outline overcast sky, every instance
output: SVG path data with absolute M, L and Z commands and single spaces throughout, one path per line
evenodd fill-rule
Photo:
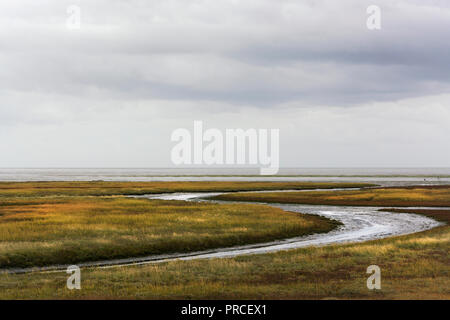
M 450 166 L 450 2 L 446 0 L 371 0 L 320 1 L 280 0 L 162 0 L 158 1 L 92 0 L 1 0 L 0 5 L 0 167 L 142 167 L 171 166 L 170 151 L 174 144 L 170 140 L 171 131 L 181 127 L 192 129 L 194 120 L 203 120 L 205 128 L 280 128 L 280 163 L 286 167 L 399 166 Z M 381 30 L 368 30 L 366 8 L 373 4 L 381 7 Z M 71 4 L 81 8 L 80 29 L 67 28 L 68 8 Z

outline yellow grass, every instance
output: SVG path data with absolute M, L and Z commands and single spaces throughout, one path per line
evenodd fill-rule
M 111 198 L 97 197 L 71 197 L 69 198 L 57 198 L 15 199 L 0 205 L 0 268 L 12 267 L 41 266 L 56 264 L 65 264 L 116 258 L 123 258 L 174 252 L 185 252 L 259 242 L 331 230 L 337 223 L 313 216 L 305 216 L 262 205 L 250 205 L 199 203 L 179 201 L 168 201 L 115 197 Z
M 425 232 L 363 243 L 306 248 L 261 255 L 241 256 L 236 258 L 189 261 L 175 261 L 161 264 L 103 269 L 82 269 L 82 289 L 70 291 L 66 287 L 67 273 L 37 273 L 18 275 L 0 274 L 0 298 L 5 299 L 195 299 L 424 299 L 450 299 L 450 227 L 446 225 Z M 299 223 L 303 229 L 306 225 L 301 216 L 270 210 L 264 206 L 254 206 L 231 205 L 227 207 L 210 204 L 188 204 L 180 202 L 149 201 L 135 199 L 82 197 L 32 198 L 6 198 L 1 202 L 0 233 L 8 243 L 4 250 L 23 250 L 22 245 L 31 245 L 30 237 L 41 243 L 40 249 L 30 247 L 38 256 L 56 249 L 64 239 L 58 238 L 58 230 L 76 243 L 82 239 L 90 239 L 89 247 L 109 249 L 112 244 L 109 240 L 111 236 L 138 246 L 143 239 L 150 243 L 164 233 L 167 239 L 190 238 L 191 227 L 198 226 L 201 236 L 246 235 L 263 230 L 273 230 L 272 219 L 284 235 L 286 224 Z M 336 198 L 346 204 L 374 204 L 372 197 L 387 206 L 393 203 L 410 204 L 416 201 L 432 206 L 449 200 L 447 190 L 425 188 L 403 189 L 396 188 L 375 190 L 338 192 L 313 192 L 315 201 L 326 203 Z M 382 290 L 371 291 L 366 287 L 367 267 L 374 264 L 380 266 Z M 418 210 L 405 209 L 401 212 L 424 214 L 446 222 L 450 221 L 450 210 Z M 153 229 L 154 232 L 127 232 L 140 227 Z M 38 231 L 47 221 L 51 221 L 48 232 Z M 299 199 L 283 192 L 289 201 Z M 270 226 L 258 219 L 271 219 Z M 23 241 L 17 241 L 16 231 L 20 233 Z M 159 224 L 145 223 L 158 220 Z M 170 214 L 173 219 L 163 220 Z M 263 201 L 268 201 L 266 192 Z M 148 220 L 141 218 L 149 214 Z
M 289 192 L 248 193 L 235 193 L 219 195 L 214 199 L 225 200 L 266 202 L 277 203 L 319 204 L 332 205 L 369 206 L 424 206 L 443 207 L 450 206 L 450 186 L 440 186 L 438 187 L 378 188 L 356 190 L 334 191 Z
M 450 227 L 446 226 L 417 234 L 356 244 L 306 248 L 261 255 L 244 256 L 235 258 L 191 261 L 176 261 L 162 264 L 108 269 L 82 269 L 82 289 L 70 291 L 66 287 L 67 274 L 63 273 L 14 275 L 0 275 L 0 297 L 4 299 L 43 299 L 113 299 L 117 298 L 146 299 L 335 299 L 450 299 L 450 260 L 448 254 L 450 250 Z M 366 268 L 373 263 L 381 267 L 381 290 L 370 291 L 366 286 L 367 277 Z
M 229 182 L 218 181 L 182 182 L 101 182 L 0 182 L 0 204 L 2 197 L 25 197 L 48 196 L 61 196 L 59 195 L 74 196 L 129 195 L 162 193 L 169 192 L 199 192 L 232 191 L 267 190 L 281 190 L 296 189 L 300 190 L 322 188 L 354 188 L 372 186 L 371 184 L 357 183 L 295 182 L 247 182 L 243 181 Z

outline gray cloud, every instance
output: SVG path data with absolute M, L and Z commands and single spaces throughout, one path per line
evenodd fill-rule
M 336 3 L 332 1 L 307 2 L 289 1 L 264 1 L 254 2 L 220 1 L 199 3 L 186 1 L 152 1 L 145 3 L 138 1 L 79 1 L 82 12 L 82 26 L 80 30 L 68 30 L 63 27 L 66 17 L 64 4 L 49 2 L 34 10 L 22 5 L 18 11 L 4 10 L 1 36 L 2 58 L 7 66 L 0 74 L 2 88 L 17 90 L 37 90 L 83 94 L 94 89 L 128 97 L 213 100 L 267 105 L 272 103 L 302 99 L 315 104 L 333 101 L 338 104 L 348 104 L 437 93 L 447 89 L 450 79 L 450 45 L 448 41 L 450 26 L 450 10 L 446 7 L 429 6 L 436 2 L 379 1 L 382 11 L 382 31 L 369 31 L 365 26 L 366 13 L 365 9 L 370 2 L 353 0 Z
M 434 121 L 432 125 L 418 124 L 432 114 L 434 119 L 448 119 L 448 94 L 450 90 L 450 7 L 446 1 L 381 0 L 311 1 L 279 0 L 240 1 L 234 0 L 200 1 L 173 0 L 147 1 L 104 0 L 50 1 L 2 1 L 0 8 L 0 116 L 1 151 L 16 150 L 17 157 L 3 156 L 0 165 L 13 165 L 18 158 L 26 165 L 25 157 L 50 164 L 102 163 L 105 159 L 121 159 L 117 164 L 138 164 L 120 154 L 120 149 L 109 137 L 126 143 L 140 135 L 168 136 L 177 126 L 186 126 L 195 119 L 203 119 L 217 125 L 252 127 L 260 125 L 294 127 L 298 130 L 286 130 L 285 146 L 308 136 L 312 147 L 335 141 L 339 126 L 334 122 L 345 116 L 347 126 L 361 129 L 346 134 L 348 155 L 339 160 L 343 164 L 354 155 L 357 149 L 366 150 L 362 138 L 376 144 L 377 132 L 360 127 L 360 123 L 387 127 L 385 136 L 398 135 L 396 123 L 406 123 L 406 127 L 428 128 L 436 133 L 413 130 L 419 142 L 424 137 L 439 142 L 442 133 L 448 134 L 442 121 Z M 382 30 L 371 31 L 366 28 L 366 7 L 374 3 L 381 7 Z M 72 31 L 66 28 L 67 8 L 71 3 L 81 7 L 81 29 Z M 134 149 L 142 145 L 129 142 L 128 153 L 151 165 L 167 164 L 167 157 L 155 158 Z M 393 143 L 391 161 L 397 163 L 411 153 L 394 152 L 405 141 L 391 137 L 389 143 Z M 167 154 L 163 143 L 149 137 L 145 140 L 160 154 Z M 70 140 L 75 151 L 56 155 L 64 139 Z M 294 166 L 299 154 L 290 150 L 281 161 Z M 95 137 L 85 145 L 76 130 L 88 131 Z M 389 106 L 416 117 L 398 120 L 402 112 L 388 112 Z M 311 163 L 323 161 L 324 151 L 311 156 Z M 87 149 L 97 155 L 91 161 L 81 159 Z M 443 152 L 440 163 L 450 163 L 448 153 Z M 389 115 L 397 120 L 379 119 L 378 112 Z M 32 146 L 26 146 L 27 138 L 33 140 L 42 138 Z M 318 131 L 309 125 L 331 129 Z M 417 164 L 428 163 L 424 157 Z M 37 151 L 37 145 L 48 152 Z M 311 115 L 311 123 L 303 121 Z M 242 117 L 248 122 L 238 122 Z

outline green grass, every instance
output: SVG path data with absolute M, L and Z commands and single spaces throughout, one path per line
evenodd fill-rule
M 250 182 L 240 181 L 232 182 L 214 181 L 158 182 L 108 182 L 99 181 L 95 182 L 0 182 L 0 204 L 3 198 L 10 197 L 27 197 L 50 196 L 99 196 L 122 195 L 134 195 L 177 192 L 205 192 L 228 191 L 249 191 L 272 190 L 304 190 L 321 188 L 325 189 L 336 188 L 357 188 L 374 186 L 373 184 L 359 183 L 295 182 Z
M 315 204 L 328 205 L 372 206 L 396 206 L 400 207 L 411 206 L 445 207 L 450 206 L 450 186 L 438 186 L 434 187 L 424 186 L 416 187 L 376 188 L 356 190 L 332 191 L 291 192 L 246 193 L 233 193 L 220 195 L 212 198 L 219 200 L 242 201 L 277 203 Z
M 161 299 L 325 299 L 329 298 L 348 299 L 450 299 L 450 226 L 445 226 L 415 234 L 355 244 L 305 248 L 261 255 L 243 256 L 234 258 L 191 261 L 176 261 L 155 265 L 124 267 L 109 269 L 82 269 L 82 290 L 69 291 L 66 287 L 67 274 L 63 273 L 43 273 L 0 276 L 0 298 L 5 299 Z M 381 267 L 381 290 L 369 291 L 366 286 L 366 268 L 373 263 Z
M 116 197 L 121 195 L 177 192 L 244 191 L 249 190 L 304 189 L 371 186 L 368 184 L 336 183 L 280 182 L 97 182 L 0 182 L 0 268 L 40 266 L 74 263 L 176 252 L 186 252 L 266 241 L 328 231 L 336 226 L 335 222 L 316 217 L 284 212 L 280 209 L 250 205 L 224 205 L 201 203 L 172 202 Z
M 255 243 L 319 232 L 326 232 L 334 228 L 337 223 L 323 218 L 284 211 L 280 209 L 262 205 L 246 205 L 154 200 L 117 197 L 108 198 L 100 197 L 71 197 L 69 198 L 16 198 L 0 204 L 0 268 L 42 266 L 57 264 L 66 264 L 117 258 L 137 257 L 146 255 L 179 252 L 186 252 L 251 243 Z
M 304 248 L 259 255 L 241 256 L 235 258 L 168 262 L 160 264 L 99 269 L 82 269 L 82 289 L 70 291 L 66 287 L 67 273 L 0 274 L 0 299 L 265 299 L 450 299 L 450 210 L 416 210 L 395 208 L 388 211 L 424 214 L 447 223 L 447 225 L 414 234 L 361 243 Z M 143 199 L 128 199 L 121 197 L 54 197 L 36 198 L 23 196 L 27 192 L 36 195 L 36 189 L 30 185 L 12 193 L 21 197 L 4 197 L 0 203 L 0 220 L 1 252 L 29 249 L 30 257 L 23 258 L 23 250 L 18 256 L 17 265 L 34 259 L 67 257 L 64 251 L 52 251 L 54 243 L 90 241 L 88 246 L 83 246 L 84 254 L 111 253 L 111 247 L 117 246 L 113 252 L 128 255 L 134 247 L 143 248 L 154 240 L 144 237 L 150 233 L 167 239 L 161 243 L 177 239 L 178 234 L 168 230 L 180 230 L 182 241 L 191 240 L 189 232 L 193 229 L 203 231 L 193 244 L 204 243 L 204 239 L 216 239 L 217 243 L 230 240 L 230 232 L 236 236 L 231 239 L 249 243 L 251 236 L 263 230 L 272 236 L 285 236 L 290 227 L 301 226 L 297 231 L 310 231 L 311 224 L 323 225 L 328 220 L 310 221 L 310 217 L 286 212 L 263 205 L 192 203 L 173 201 L 147 201 Z M 449 200 L 448 187 L 434 188 L 421 187 L 372 189 L 360 191 L 312 192 L 315 203 L 329 203 L 333 201 L 349 205 L 411 205 L 419 203 L 429 206 L 439 206 Z M 373 264 L 380 266 L 382 290 L 371 291 L 366 288 L 366 268 Z M 290 201 L 299 201 L 297 195 L 307 196 L 311 193 L 294 193 L 295 199 L 289 193 L 264 193 L 257 201 L 267 201 L 268 196 L 276 202 L 283 195 Z M 121 252 L 128 240 L 134 244 Z M 237 200 L 249 194 L 236 194 Z M 78 188 L 72 195 L 86 190 Z M 114 238 L 117 242 L 103 242 Z M 103 188 L 101 192 L 113 192 Z M 160 247 L 164 252 L 168 247 Z

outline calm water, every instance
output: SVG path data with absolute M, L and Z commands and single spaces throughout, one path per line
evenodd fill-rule
M 212 168 L 153 168 L 131 169 L 101 169 L 97 168 L 87 169 L 0 169 L 0 181 L 92 181 L 96 180 L 111 181 L 230 181 L 349 181 L 364 181 L 377 182 L 384 185 L 417 184 L 450 184 L 450 168 L 284 168 L 280 170 L 278 175 L 291 175 L 291 177 L 269 176 L 258 176 L 259 168 L 240 168 L 236 169 Z M 249 177 L 238 177 L 234 176 L 222 177 L 202 177 L 202 175 L 256 175 Z M 355 177 L 361 175 L 366 177 Z

